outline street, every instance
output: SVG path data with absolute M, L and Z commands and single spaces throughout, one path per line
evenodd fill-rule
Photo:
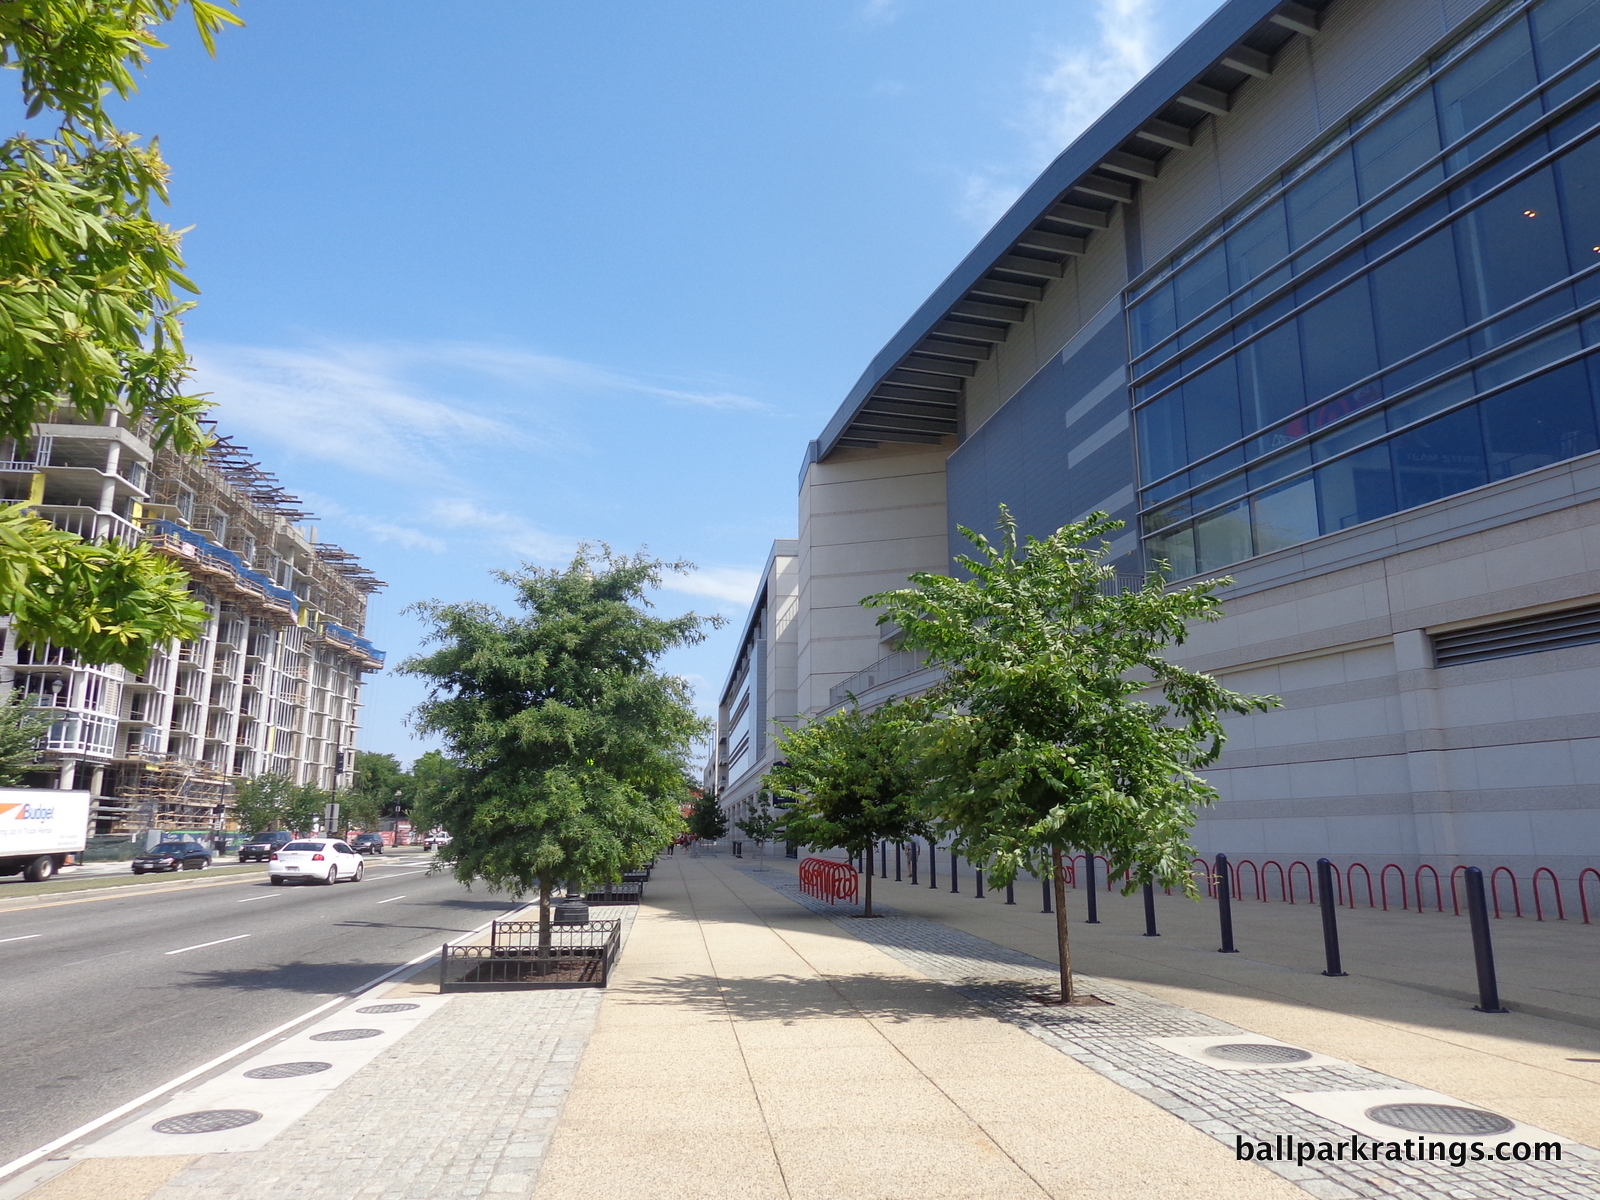
M 263 874 L 209 880 L 192 874 L 172 877 L 173 887 L 40 895 L 0 906 L 0 1064 L 8 1086 L 0 1096 L 0 1163 L 16 1157 L 337 995 L 476 927 L 510 906 L 506 898 L 468 891 L 451 878 L 426 874 L 429 855 L 369 858 L 363 882 L 323 886 L 271 887 Z

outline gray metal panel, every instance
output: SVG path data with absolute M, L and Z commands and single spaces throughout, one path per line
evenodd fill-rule
M 1202 73 L 1281 4 L 1281 0 L 1230 0 L 1138 83 L 1051 164 L 879 352 L 825 428 L 815 448 L 808 449 L 808 463 L 831 449 L 871 390 L 932 327 L 1048 209 L 1065 192 L 1169 104 L 1175 95 Z

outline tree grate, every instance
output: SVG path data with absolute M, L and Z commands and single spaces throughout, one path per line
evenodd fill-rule
M 356 1040 L 378 1036 L 384 1031 L 377 1029 L 367 1029 L 356 1028 L 329 1031 L 313 1035 L 310 1039 L 315 1042 L 324 1042 Z
M 1366 1117 L 1377 1123 L 1417 1133 L 1441 1135 L 1489 1135 L 1506 1133 L 1514 1129 L 1514 1122 L 1498 1114 L 1483 1110 L 1460 1106 L 1424 1103 L 1402 1103 L 1377 1106 L 1366 1111 Z
M 168 1118 L 155 1123 L 152 1128 L 155 1132 L 178 1135 L 217 1132 L 241 1127 L 262 1119 L 262 1114 L 252 1110 L 232 1109 L 198 1111 Z
M 258 1079 L 281 1079 L 315 1074 L 330 1069 L 332 1064 L 326 1062 L 310 1061 L 303 1061 L 268 1065 L 244 1072 L 245 1078 Z
M 354 1011 L 358 1014 L 373 1015 L 394 1013 L 418 1009 L 421 1005 L 414 1003 L 385 1003 L 359 1008 Z
M 1283 1064 L 1306 1061 L 1312 1057 L 1311 1053 L 1295 1047 L 1263 1043 L 1227 1043 L 1206 1048 L 1203 1052 L 1205 1056 L 1230 1062 L 1260 1064 Z

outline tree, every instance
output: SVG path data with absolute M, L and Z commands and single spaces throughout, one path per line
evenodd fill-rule
M 795 801 L 782 821 L 786 840 L 868 856 L 870 869 L 865 872 L 863 916 L 872 917 L 872 873 L 869 859 L 879 840 L 902 842 L 925 833 L 926 821 L 921 802 L 926 781 L 918 761 L 919 719 L 904 703 L 892 701 L 869 713 L 853 706 L 786 733 L 781 750 L 783 758 L 766 777 L 770 789 Z
M 608 883 L 658 852 L 684 827 L 679 808 L 687 797 L 686 769 L 691 745 L 705 731 L 683 679 L 658 670 L 657 661 L 671 649 L 698 643 L 719 620 L 690 613 L 668 619 L 650 615 L 646 591 L 660 586 L 665 571 L 686 571 L 690 566 L 583 545 L 565 569 L 528 567 L 494 576 L 514 589 L 523 616 L 508 616 L 485 604 L 425 602 L 412 607 L 432 626 L 427 638 L 439 648 L 407 659 L 400 671 L 429 681 L 429 696 L 414 712 L 418 730 L 441 735 L 457 766 L 441 794 L 427 801 L 427 813 L 452 836 L 440 854 L 463 883 L 479 879 L 516 897 L 538 890 L 542 951 L 549 951 L 551 892 L 567 880 Z
M 194 454 L 210 442 L 199 423 L 206 399 L 186 390 L 191 367 L 183 347 L 180 315 L 190 306 L 179 294 L 196 290 L 183 273 L 178 232 L 154 218 L 153 206 L 167 203 L 167 169 L 156 148 L 115 127 L 104 106 L 109 95 L 129 96 L 151 50 L 162 45 L 151 31 L 187 7 L 208 50 L 222 27 L 239 21 L 228 9 L 204 0 L 8 0 L 0 6 L 0 60 L 18 72 L 27 119 L 49 112 L 58 125 L 49 138 L 18 134 L 0 143 L 0 417 L 0 436 L 23 441 L 59 407 L 97 423 L 116 410 L 135 422 L 149 419 L 157 441 Z M 146 550 L 92 543 L 57 530 L 19 506 L 0 509 L 0 610 L 14 617 L 20 637 L 73 649 L 86 661 L 144 670 L 152 646 L 194 638 L 205 616 L 187 596 L 182 573 Z
M 1109 873 L 1130 892 L 1147 882 L 1180 887 L 1195 897 L 1188 837 L 1197 806 L 1213 802 L 1217 793 L 1195 772 L 1217 760 L 1225 739 L 1221 714 L 1244 714 L 1273 707 L 1276 699 L 1231 692 L 1207 675 L 1172 665 L 1162 652 L 1185 641 L 1191 621 L 1215 621 L 1222 614 L 1216 591 L 1232 580 L 1212 579 L 1169 590 L 1158 573 L 1140 590 L 1118 590 L 1102 536 L 1122 526 L 1101 513 L 1019 546 L 1016 523 L 1002 505 L 999 543 L 961 528 L 978 553 L 958 558 L 966 578 L 918 573 L 909 588 L 864 599 L 904 630 L 906 646 L 926 650 L 947 675 L 921 702 L 933 721 L 927 752 L 936 783 L 932 810 L 967 858 L 986 864 L 996 884 L 1011 882 L 1023 869 L 1054 878 L 1062 1003 L 1072 1003 L 1073 989 L 1063 890 L 1063 856 L 1073 848 L 1106 856 Z
M 266 773 L 251 779 L 245 779 L 235 785 L 233 808 L 242 828 L 251 832 L 264 832 L 276 830 L 287 825 L 291 794 L 294 786 L 289 778 L 283 774 Z
M 0 704 L 0 787 L 17 784 L 30 769 L 36 769 L 40 742 L 49 730 L 53 720 L 52 710 L 35 707 L 30 697 L 14 689 Z
M 398 804 L 408 808 L 413 781 L 392 754 L 356 751 L 352 785 L 337 796 L 342 808 L 341 818 L 347 826 L 355 826 L 368 831 L 376 828 L 381 818 Z
M 782 816 L 772 809 L 767 792 L 761 792 L 750 802 L 747 813 L 736 823 L 736 827 L 748 838 L 756 843 L 759 852 L 766 842 L 777 837 L 783 823 Z
M 450 793 L 459 772 L 459 764 L 436 749 L 420 755 L 413 763 L 410 772 L 409 811 L 415 826 L 424 830 L 433 828 L 439 823 L 434 814 L 437 803 Z
M 700 840 L 711 842 L 717 841 L 726 836 L 728 829 L 726 816 L 722 810 L 718 795 L 711 790 L 694 796 L 692 810 L 688 820 L 689 832 Z

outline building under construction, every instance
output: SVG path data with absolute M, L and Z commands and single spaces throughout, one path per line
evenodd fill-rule
M 225 817 L 234 780 L 272 773 L 326 789 L 347 782 L 358 723 L 362 675 L 382 667 L 383 655 L 363 637 L 367 597 L 384 585 L 348 551 L 319 539 L 310 515 L 244 448 L 221 436 L 202 458 L 151 447 L 148 428 L 118 420 L 89 425 L 60 414 L 25 446 L 0 444 L 0 486 L 6 499 L 26 502 L 59 527 L 86 536 L 144 543 L 181 565 L 211 616 L 200 639 L 159 650 L 141 676 L 115 666 L 87 667 L 57 647 L 20 645 L 8 635 L 0 663 L 38 704 L 60 710 L 43 748 L 53 786 L 88 788 L 94 797 L 93 832 L 212 829 Z

